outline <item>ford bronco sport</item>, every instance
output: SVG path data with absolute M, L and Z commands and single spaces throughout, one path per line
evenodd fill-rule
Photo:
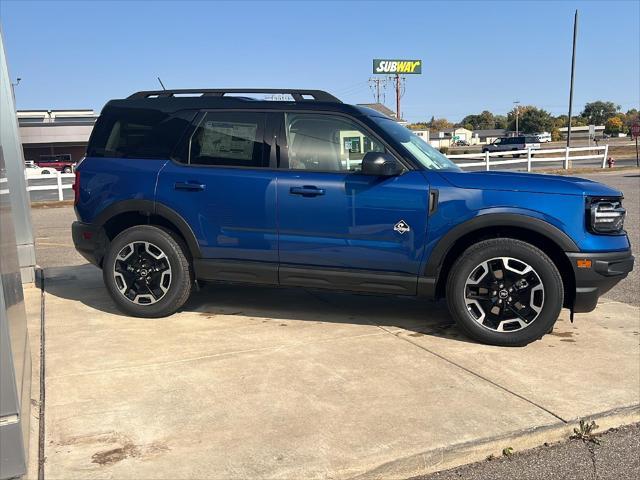
M 198 280 L 446 298 L 452 317 L 468 335 L 479 341 L 497 345 L 525 345 L 551 330 L 563 306 L 574 312 L 591 312 L 600 297 L 630 272 L 634 261 L 623 225 L 625 215 L 621 193 L 599 183 L 572 177 L 490 171 L 465 172 L 406 128 L 372 109 L 347 105 L 325 92 L 313 90 L 207 90 L 140 91 L 125 99 L 108 101 L 94 127 L 86 157 L 76 169 L 75 206 L 78 220 L 72 227 L 76 250 L 102 269 L 104 282 L 115 303 L 127 314 L 145 317 L 166 317 L 182 307 Z M 251 97 L 254 93 L 277 95 L 277 102 Z

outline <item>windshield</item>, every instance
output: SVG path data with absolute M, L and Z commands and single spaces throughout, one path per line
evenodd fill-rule
M 410 130 L 391 119 L 380 117 L 371 117 L 378 125 L 396 141 L 400 143 L 417 161 L 427 169 L 436 170 L 453 170 L 460 171 L 459 167 L 440 152 L 416 135 Z

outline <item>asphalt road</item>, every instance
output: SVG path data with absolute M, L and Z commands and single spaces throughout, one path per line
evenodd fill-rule
M 550 446 L 541 447 L 521 453 L 515 453 L 511 456 L 473 464 L 427 476 L 417 477 L 411 480 L 544 480 L 551 479 L 574 480 L 635 480 L 640 477 L 640 423 L 612 430 L 599 437 L 600 445 L 576 439 Z

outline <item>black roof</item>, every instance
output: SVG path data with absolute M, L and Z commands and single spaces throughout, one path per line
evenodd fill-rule
M 184 90 L 161 90 L 137 92 L 125 99 L 110 100 L 106 106 L 110 107 L 150 109 L 166 112 L 175 112 L 181 110 L 204 109 L 239 109 L 281 111 L 302 110 L 331 111 L 356 115 L 377 116 L 381 117 L 385 115 L 370 108 L 345 104 L 327 92 L 316 90 L 288 89 L 186 89 Z M 225 93 L 261 93 L 287 95 L 291 95 L 294 100 L 269 100 L 257 99 L 246 96 L 226 96 Z

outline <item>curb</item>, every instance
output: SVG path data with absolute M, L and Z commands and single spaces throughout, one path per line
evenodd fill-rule
M 573 428 L 577 426 L 580 419 L 575 419 L 566 423 L 558 422 L 545 426 L 522 430 L 499 436 L 465 442 L 431 450 L 392 461 L 379 466 L 365 473 L 349 477 L 354 480 L 375 479 L 403 479 L 442 471 L 485 460 L 490 454 L 500 458 L 503 448 L 512 447 L 515 453 L 540 446 L 565 441 L 574 433 Z M 589 420 L 595 420 L 599 426 L 598 433 L 604 432 L 609 429 L 635 423 L 640 422 L 640 404 L 618 408 L 584 417 Z

